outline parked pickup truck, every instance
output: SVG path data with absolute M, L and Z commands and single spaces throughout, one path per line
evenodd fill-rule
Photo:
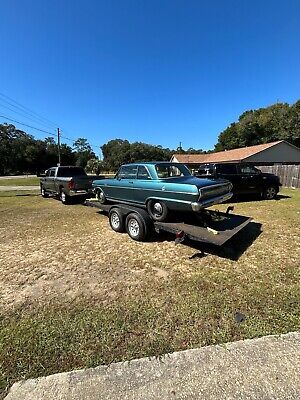
M 279 178 L 275 174 L 263 173 L 257 168 L 249 164 L 243 163 L 212 163 L 210 164 L 203 164 L 195 174 L 197 177 L 204 178 L 220 178 L 229 180 L 233 186 L 232 190 L 234 195 L 254 194 L 259 195 L 266 199 L 270 200 L 276 197 L 277 194 L 281 185 Z
M 45 176 L 41 177 L 40 184 L 41 193 L 42 197 L 57 196 L 59 197 L 63 204 L 68 204 L 72 197 L 76 196 L 80 198 L 84 201 L 90 195 L 93 181 L 96 177 L 90 176 L 87 175 L 83 168 L 74 166 L 61 166 L 49 168 L 45 173 Z

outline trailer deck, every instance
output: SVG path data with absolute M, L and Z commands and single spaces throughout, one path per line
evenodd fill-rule
M 196 241 L 221 246 L 249 224 L 252 218 L 240 215 L 229 213 L 234 208 L 229 206 L 227 212 L 222 212 L 210 210 L 205 210 L 199 217 L 192 213 L 181 214 L 166 222 L 162 222 L 152 221 L 146 211 L 142 208 L 120 204 L 101 204 L 98 200 L 91 199 L 85 201 L 85 205 L 97 208 L 108 214 L 112 208 L 118 208 L 125 216 L 130 213 L 138 213 L 143 219 L 147 220 L 147 224 L 152 224 L 157 233 L 163 231 L 175 234 L 177 239 L 182 241 L 186 238 Z

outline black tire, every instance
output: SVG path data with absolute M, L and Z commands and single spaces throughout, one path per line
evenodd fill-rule
M 48 198 L 49 196 L 48 192 L 46 191 L 42 185 L 40 187 L 41 196 L 44 198 Z
M 153 220 L 161 222 L 165 220 L 166 220 L 169 211 L 165 203 L 163 201 L 157 200 L 149 200 L 147 203 L 147 210 L 149 214 Z
M 263 194 L 263 198 L 267 200 L 271 200 L 275 198 L 278 192 L 278 188 L 274 186 L 269 186 L 264 190 Z
M 98 200 L 100 204 L 104 204 L 107 203 L 107 200 L 105 195 L 102 189 L 98 188 L 97 188 L 95 192 L 97 200 Z
M 109 222 L 112 229 L 116 232 L 123 233 L 125 230 L 124 217 L 120 210 L 117 208 L 112 208 L 109 212 Z
M 125 223 L 126 230 L 128 234 L 133 240 L 140 241 L 144 241 L 146 238 L 147 234 L 144 222 L 140 215 L 136 213 L 131 213 L 127 215 Z
M 70 204 L 70 196 L 69 196 L 65 193 L 63 189 L 61 189 L 60 194 L 60 199 L 63 204 L 66 205 Z

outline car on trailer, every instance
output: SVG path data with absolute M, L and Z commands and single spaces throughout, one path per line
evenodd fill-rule
M 97 179 L 92 182 L 93 190 L 99 202 L 103 204 L 115 203 L 144 208 L 153 220 L 162 222 L 166 220 L 171 213 L 193 212 L 197 213 L 210 206 L 224 202 L 228 200 L 232 197 L 232 185 L 228 180 L 201 179 L 193 176 L 186 166 L 180 163 L 162 162 L 146 162 L 122 165 L 113 179 Z

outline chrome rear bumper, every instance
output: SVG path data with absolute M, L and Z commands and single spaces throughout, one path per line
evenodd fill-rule
M 80 196 L 87 195 L 90 193 L 86 190 L 70 190 L 69 192 L 69 196 Z
M 232 191 L 228 193 L 220 196 L 218 196 L 200 201 L 191 203 L 192 210 L 196 212 L 197 212 L 204 208 L 217 204 L 224 202 L 230 199 L 233 195 Z

